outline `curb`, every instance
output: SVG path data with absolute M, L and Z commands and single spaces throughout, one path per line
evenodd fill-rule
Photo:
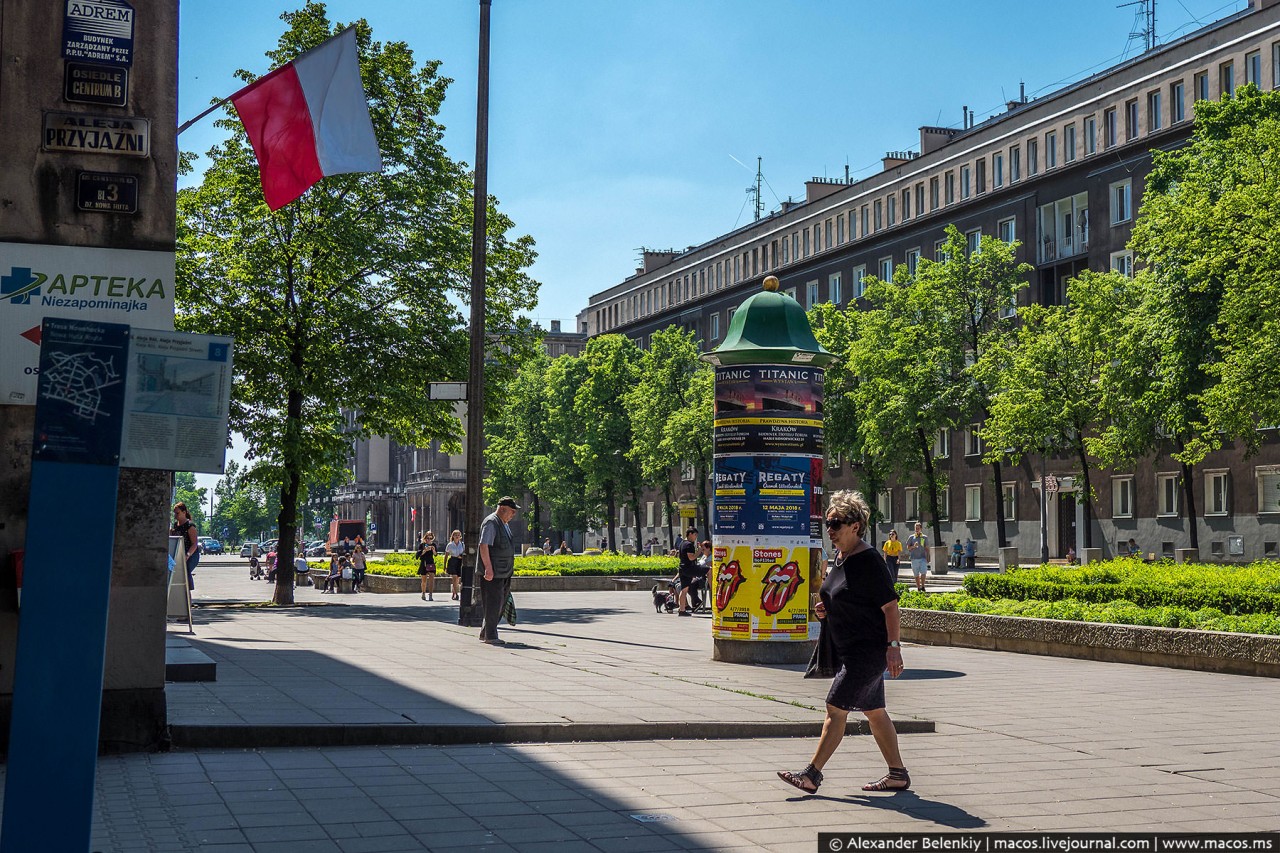
M 257 725 L 171 725 L 172 746 L 182 749 L 235 749 L 281 747 L 305 747 L 498 744 L 676 740 L 787 738 L 808 738 L 821 736 L 822 721 L 804 722 L 777 721 L 732 723 L 710 722 L 564 723 L 531 723 L 433 726 L 409 724 Z M 893 720 L 898 734 L 935 733 L 934 720 Z M 850 721 L 847 734 L 870 735 L 870 730 L 865 720 Z

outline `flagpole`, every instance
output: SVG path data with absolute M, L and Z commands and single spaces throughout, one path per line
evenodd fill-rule
M 229 102 L 234 94 L 220 100 L 198 115 L 179 126 L 177 130 L 177 135 L 179 135 L 191 126 L 217 109 Z
M 490 22 L 491 0 L 479 0 L 480 20 L 477 101 L 476 155 L 474 185 L 470 322 L 471 331 L 468 388 L 466 451 L 466 514 L 465 533 L 467 558 L 462 569 L 462 586 L 459 604 L 459 625 L 475 625 L 481 608 L 474 606 L 477 577 L 480 571 L 478 549 L 481 523 L 484 516 L 483 494 L 484 440 L 483 422 L 484 400 L 485 300 L 485 275 L 487 263 L 487 180 Z

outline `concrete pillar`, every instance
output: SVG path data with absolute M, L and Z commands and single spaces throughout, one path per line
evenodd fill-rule
M 1179 548 L 1175 550 L 1175 562 L 1179 564 L 1199 561 L 1198 549 L 1186 548 Z
M 929 548 L 930 560 L 930 570 L 933 575 L 944 575 L 948 573 L 948 563 L 951 552 L 950 548 L 944 545 L 936 545 Z
M 177 48 L 178 4 L 172 0 L 130 0 L 137 16 L 127 105 L 123 108 L 66 102 L 63 98 L 64 64 L 61 49 L 63 4 L 0 0 L 0 126 L 6 130 L 6 146 L 0 171 L 0 243 L 174 252 L 175 244 L 177 152 Z M 167 472 L 121 469 L 109 609 L 100 743 L 104 751 L 150 750 L 162 745 L 166 723 L 164 694 L 165 592 L 171 477 Z M 0 567 L 11 551 L 23 548 L 26 537 L 34 406 L 0 404 Z M 143 158 L 104 153 L 43 151 L 42 146 L 45 112 L 71 113 L 118 119 L 147 119 L 150 124 L 150 156 Z M 76 187 L 80 171 L 136 175 L 137 213 L 79 211 Z M 0 741 L 7 740 L 18 611 L 11 577 L 0 585 Z M 0 276 L 11 272 L 0 247 Z M 151 317 L 152 324 L 162 326 L 172 318 Z
M 1019 564 L 1019 555 L 1017 547 L 1003 547 L 999 549 L 999 572 L 1002 573 L 1006 572 L 1010 569 L 1016 569 Z
M 1081 553 L 1082 554 L 1081 561 L 1081 565 L 1086 565 L 1103 560 L 1103 553 L 1101 548 L 1092 548 L 1084 548 Z

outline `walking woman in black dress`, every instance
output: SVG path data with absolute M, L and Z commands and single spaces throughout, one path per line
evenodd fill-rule
M 809 794 L 817 791 L 823 780 L 822 770 L 844 738 L 849 711 L 862 711 L 888 767 L 887 775 L 862 787 L 866 791 L 904 790 L 910 787 L 910 777 L 901 759 L 896 731 L 885 709 L 884 672 L 898 678 L 903 670 L 897 597 L 882 557 L 862 539 L 869 524 L 870 508 L 861 494 L 854 491 L 837 491 L 831 498 L 825 524 L 831 540 L 841 556 L 823 582 L 815 612 L 832 641 L 839 667 L 827 698 L 826 717 L 820 739 L 810 764 L 801 771 L 779 771 L 780 779 Z

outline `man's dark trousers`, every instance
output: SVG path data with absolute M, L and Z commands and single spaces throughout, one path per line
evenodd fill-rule
M 511 577 L 497 578 L 491 581 L 485 580 L 482 573 L 479 573 L 479 583 L 483 615 L 483 623 L 480 635 L 481 640 L 498 640 L 498 626 L 511 584 Z

